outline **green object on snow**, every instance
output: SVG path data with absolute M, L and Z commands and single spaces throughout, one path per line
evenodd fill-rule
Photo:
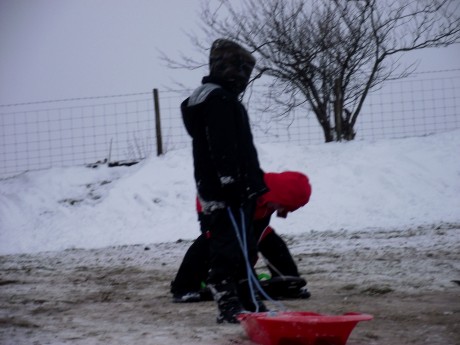
M 262 273 L 258 274 L 258 280 L 260 281 L 267 280 L 271 278 L 270 274 L 266 273 Z

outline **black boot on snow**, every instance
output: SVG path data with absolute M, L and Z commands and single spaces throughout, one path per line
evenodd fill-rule
M 172 281 L 170 285 L 170 292 L 171 292 L 173 296 L 172 301 L 175 303 L 186 303 L 199 302 L 201 299 L 201 295 L 199 291 L 196 291 L 192 289 L 187 290 L 187 288 L 184 289 L 183 284 L 178 284 L 174 281 Z
M 254 296 L 252 296 L 249 287 L 247 279 L 240 281 L 238 285 L 238 293 L 242 304 L 245 309 L 251 312 L 265 312 L 269 311 L 265 305 L 262 301 L 258 293 L 254 290 Z
M 297 276 L 277 276 L 267 280 L 260 281 L 260 283 L 265 292 L 273 299 L 304 299 L 309 298 L 311 294 L 306 287 L 307 283 L 305 279 Z
M 199 302 L 201 301 L 201 297 L 200 292 L 190 291 L 189 292 L 179 293 L 174 293 L 173 296 L 173 302 L 176 303 L 190 303 Z
M 221 323 L 226 322 L 235 324 L 240 322 L 236 318 L 238 314 L 245 313 L 247 312 L 243 307 L 240 301 L 234 285 L 225 281 L 218 284 L 208 284 L 209 287 L 218 306 L 218 310 L 217 323 Z

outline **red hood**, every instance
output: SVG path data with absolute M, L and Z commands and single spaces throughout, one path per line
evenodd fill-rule
M 280 216 L 286 216 L 287 212 L 292 212 L 308 203 L 311 193 L 311 187 L 307 176 L 299 172 L 285 171 L 287 172 L 275 173 L 265 173 L 264 179 L 269 191 L 257 199 L 257 205 L 254 219 L 259 219 L 267 216 L 271 214 L 276 210 L 280 210 Z

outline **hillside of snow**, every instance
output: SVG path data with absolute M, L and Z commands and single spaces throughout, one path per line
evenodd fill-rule
M 0 180 L 0 254 L 27 253 L 62 250 L 72 248 L 98 248 L 116 245 L 156 243 L 195 238 L 199 233 L 194 204 L 195 194 L 192 159 L 190 148 L 170 152 L 160 157 L 152 157 L 134 166 L 110 168 L 106 166 L 91 168 L 81 166 L 28 172 L 12 178 Z M 430 136 L 372 142 L 361 141 L 304 146 L 284 144 L 256 144 L 264 171 L 298 170 L 309 176 L 313 191 L 309 204 L 284 219 L 273 219 L 272 225 L 282 234 L 298 234 L 311 231 L 381 229 L 400 229 L 422 225 L 460 222 L 460 130 Z

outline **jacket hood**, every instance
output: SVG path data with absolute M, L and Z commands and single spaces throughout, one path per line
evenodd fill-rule
M 312 190 L 307 176 L 299 172 L 289 171 L 278 173 L 264 173 L 264 180 L 269 190 L 269 191 L 258 198 L 255 216 L 254 219 L 260 219 L 272 214 L 274 211 L 278 211 L 278 215 L 282 217 L 286 216 L 288 212 L 292 212 L 305 205 L 309 202 Z
M 196 117 L 197 113 L 199 113 L 199 108 L 206 100 L 214 90 L 222 89 L 222 86 L 207 80 L 205 76 L 203 79 L 203 84 L 196 88 L 193 92 L 190 97 L 189 97 L 181 103 L 181 111 L 184 124 L 187 131 L 190 136 L 194 137 L 194 129 L 195 121 L 193 121 L 193 117 Z
M 182 102 L 180 107 L 181 109 L 182 117 L 184 125 L 185 128 L 188 134 L 192 137 L 194 137 L 194 128 L 192 118 L 192 114 L 193 112 L 189 106 L 188 107 L 189 98 L 188 98 Z
M 225 39 L 217 39 L 212 45 L 210 52 L 209 64 L 210 70 L 210 76 L 217 78 L 225 82 L 230 91 L 238 95 L 244 91 L 250 79 L 250 76 L 255 65 L 255 59 L 250 52 L 235 42 Z

